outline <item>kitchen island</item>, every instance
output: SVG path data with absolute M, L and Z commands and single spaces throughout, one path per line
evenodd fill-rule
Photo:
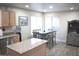
M 46 43 L 47 41 L 46 40 L 42 40 L 37 38 L 30 38 L 32 39 L 27 39 L 21 42 L 20 42 L 13 44 L 7 46 L 8 50 L 7 48 L 7 53 L 10 57 L 10 55 L 15 56 L 45 56 L 46 54 Z

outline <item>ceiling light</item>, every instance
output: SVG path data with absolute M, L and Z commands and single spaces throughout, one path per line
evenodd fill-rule
M 73 8 L 73 7 L 69 9 L 71 10 L 75 9 Z
M 30 7 L 28 6 L 30 5 L 25 5 L 26 8 Z
M 49 6 L 50 9 L 54 8 L 52 7 L 54 6 Z

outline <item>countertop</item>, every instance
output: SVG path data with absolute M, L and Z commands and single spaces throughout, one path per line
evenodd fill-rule
M 7 48 L 11 49 L 17 52 L 17 53 L 21 54 L 30 50 L 41 45 L 42 44 L 46 43 L 48 41 L 36 38 L 31 38 L 33 39 L 27 39 L 21 42 L 20 42 L 13 44 L 7 46 Z
M 1 39 L 12 37 L 17 36 L 17 34 L 12 34 L 8 35 L 4 35 L 0 36 L 0 40 Z
M 55 30 L 49 31 L 51 30 L 48 30 L 44 31 L 33 31 L 38 33 L 41 34 L 47 34 L 53 32 L 57 32 Z

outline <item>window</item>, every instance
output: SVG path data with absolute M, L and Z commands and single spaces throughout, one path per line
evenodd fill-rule
M 59 28 L 59 18 L 55 16 L 51 17 L 53 16 L 46 16 L 45 19 L 45 30 L 51 29 L 56 30 Z
M 45 30 L 50 29 L 51 29 L 52 25 L 50 24 L 52 24 L 51 19 L 52 21 L 51 16 L 46 16 L 45 19 Z
M 42 17 L 38 16 L 31 16 L 31 35 L 33 31 L 33 30 L 38 29 L 42 29 Z

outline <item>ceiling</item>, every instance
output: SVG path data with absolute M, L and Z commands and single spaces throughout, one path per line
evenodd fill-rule
M 12 7 L 16 7 L 30 10 L 34 11 L 43 12 L 52 12 L 65 11 L 72 11 L 69 9 L 73 7 L 74 9 L 72 10 L 79 10 L 79 3 L 0 3 L 0 5 L 2 5 Z M 25 5 L 29 5 L 29 8 L 26 8 Z M 49 6 L 53 6 L 54 7 L 50 9 Z

